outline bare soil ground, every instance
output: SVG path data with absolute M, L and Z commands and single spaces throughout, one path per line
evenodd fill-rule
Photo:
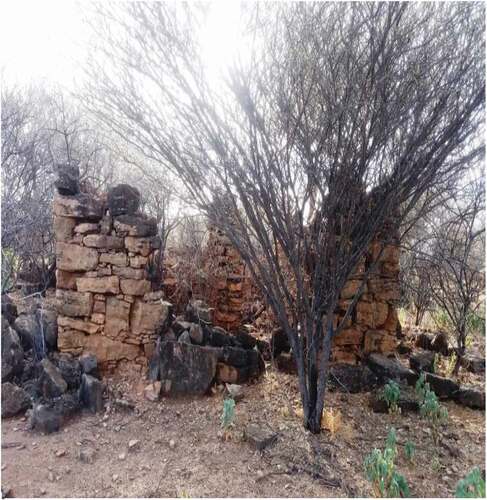
M 109 410 L 101 415 L 83 414 L 68 422 L 58 434 L 43 435 L 26 430 L 26 422 L 21 417 L 2 421 L 2 488 L 11 490 L 11 496 L 23 497 L 344 497 L 373 495 L 363 472 L 363 458 L 375 447 L 383 448 L 389 428 L 395 426 L 400 445 L 409 440 L 415 443 L 417 450 L 413 464 L 407 462 L 401 445 L 397 468 L 407 478 L 413 496 L 444 497 L 453 496 L 456 483 L 475 466 L 485 469 L 485 413 L 461 407 L 452 402 L 445 402 L 449 412 L 449 423 L 442 428 L 440 446 L 435 446 L 429 429 L 419 415 L 385 415 L 372 413 L 367 404 L 368 394 L 328 394 L 327 401 L 336 416 L 335 432 L 325 431 L 318 436 L 311 435 L 303 429 L 299 415 L 297 384 L 294 376 L 274 372 L 271 368 L 257 384 L 245 387 L 245 398 L 236 405 L 235 424 L 230 440 L 222 440 L 220 425 L 223 395 L 221 391 L 207 397 L 166 399 L 154 404 L 143 399 L 141 392 L 143 385 L 120 380 L 108 382 L 110 387 L 121 389 L 125 397 L 136 402 L 135 410 L 125 409 L 108 402 Z M 255 451 L 243 439 L 243 431 L 248 423 L 257 423 L 278 433 L 277 443 L 261 452 Z M 140 440 L 135 449 L 128 451 L 128 443 L 135 439 Z M 80 460 L 80 453 L 92 456 L 92 463 Z

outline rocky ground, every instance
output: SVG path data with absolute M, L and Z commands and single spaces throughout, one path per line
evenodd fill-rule
M 319 437 L 310 435 L 302 429 L 296 377 L 270 370 L 254 385 L 244 387 L 244 396 L 235 408 L 235 426 L 225 440 L 220 428 L 223 393 L 217 389 L 212 396 L 166 399 L 152 404 L 142 396 L 143 383 L 136 384 L 126 380 L 109 381 L 109 396 L 106 413 L 77 415 L 58 433 L 43 435 L 26 429 L 26 421 L 19 417 L 2 420 L 2 489 L 17 497 L 185 497 L 190 496 L 213 497 L 239 496 L 248 497 L 327 497 L 370 496 L 373 492 L 363 473 L 363 458 L 375 447 L 383 447 L 390 426 L 396 427 L 400 451 L 397 467 L 407 479 L 413 496 L 445 497 L 453 496 L 457 481 L 476 465 L 485 471 L 485 412 L 459 406 L 450 400 L 444 403 L 449 413 L 448 423 L 442 428 L 440 445 L 434 446 L 429 428 L 418 414 L 394 415 L 373 413 L 368 405 L 369 394 L 330 393 L 327 397 L 328 407 L 332 409 L 325 421 L 327 428 Z M 260 429 L 277 433 L 277 441 L 262 451 L 255 450 L 244 436 L 249 424 L 257 424 Z M 408 440 L 414 442 L 417 450 L 412 464 L 405 459 L 402 445 Z M 136 407 L 130 408 L 120 404 L 120 395 L 124 401 L 133 401 Z

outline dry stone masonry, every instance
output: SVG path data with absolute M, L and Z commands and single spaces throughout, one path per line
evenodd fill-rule
M 162 301 L 162 291 L 153 291 L 150 279 L 151 267 L 160 244 L 155 220 L 139 212 L 140 195 L 135 188 L 123 184 L 115 187 L 105 196 L 77 192 L 79 183 L 73 180 L 74 174 L 68 170 L 64 183 L 62 172 L 58 181 L 58 191 L 53 207 L 56 244 L 58 323 L 58 347 L 60 351 L 77 355 L 88 352 L 96 356 L 102 370 L 114 369 L 119 363 L 127 361 L 144 369 L 148 357 L 152 354 L 159 332 L 170 315 L 170 304 Z

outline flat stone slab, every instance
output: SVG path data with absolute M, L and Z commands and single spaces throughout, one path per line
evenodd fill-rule
M 259 426 L 255 424 L 249 424 L 245 431 L 245 438 L 251 447 L 259 451 L 261 451 L 270 446 L 274 444 L 277 440 L 277 434 L 271 430 L 264 427 Z

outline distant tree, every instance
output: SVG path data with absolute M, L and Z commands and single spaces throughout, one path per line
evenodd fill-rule
M 333 321 L 342 288 L 361 262 L 372 240 L 381 232 L 383 245 L 390 243 L 400 225 L 425 196 L 465 171 L 472 160 L 483 153 L 483 144 L 474 141 L 484 114 L 484 6 L 478 3 L 307 3 L 251 4 L 244 13 L 249 56 L 241 55 L 223 80 L 215 83 L 207 73 L 198 37 L 206 11 L 198 6 L 165 2 L 98 4 L 98 16 L 92 24 L 98 39 L 88 71 L 86 103 L 99 119 L 149 158 L 179 175 L 194 203 L 235 245 L 290 341 L 297 365 L 305 426 L 313 432 L 320 432 L 332 340 L 344 327 L 362 291 L 362 286 L 348 305 L 346 315 L 337 326 Z M 372 262 L 364 279 L 375 269 Z

